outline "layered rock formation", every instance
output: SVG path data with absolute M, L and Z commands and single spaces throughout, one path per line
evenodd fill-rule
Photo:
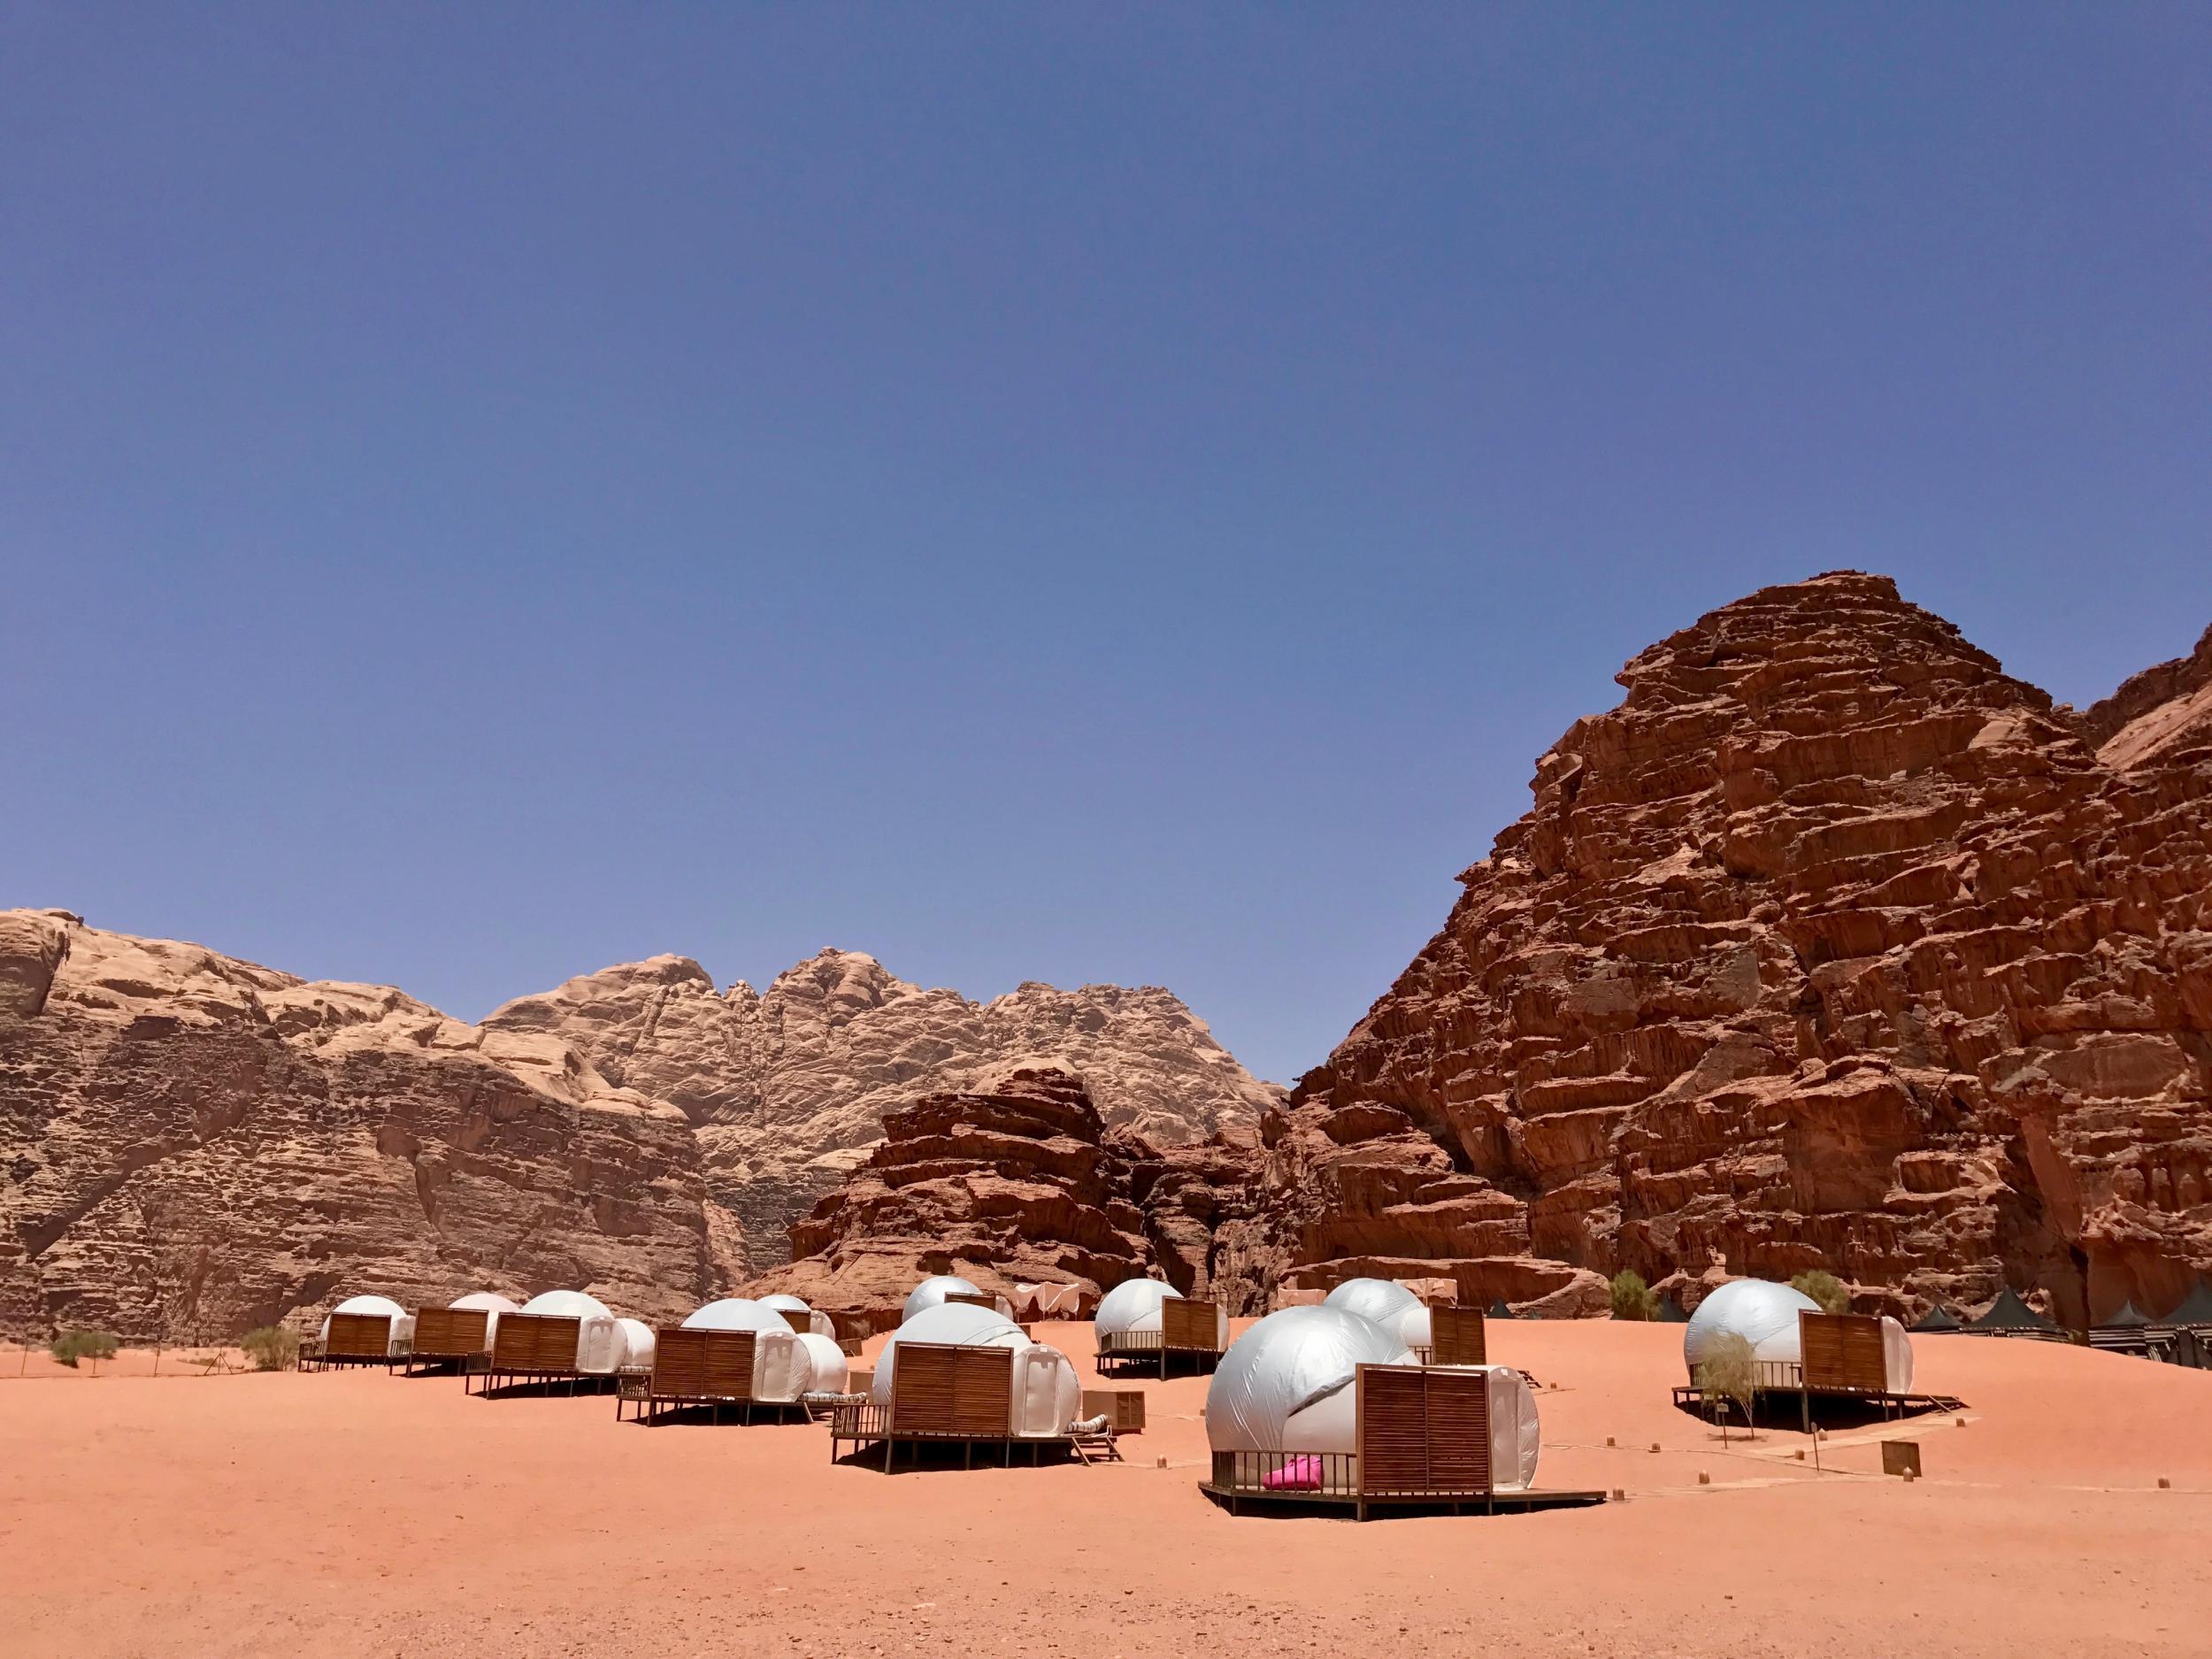
M 933 1093 L 884 1115 L 881 1137 L 863 1164 L 790 1232 L 795 1261 L 755 1280 L 748 1294 L 795 1293 L 852 1329 L 895 1326 L 905 1295 L 923 1276 L 956 1272 L 986 1290 L 1012 1296 L 1018 1283 L 1075 1284 L 1086 1311 L 1113 1284 L 1156 1270 L 1192 1294 L 1217 1290 L 1241 1304 L 1251 1294 L 1238 1260 L 1225 1263 L 1229 1278 L 1217 1285 L 1216 1235 L 1232 1216 L 1248 1215 L 1260 1158 L 1256 1146 L 1224 1141 L 1160 1150 L 1130 1128 L 1108 1129 L 1081 1076 L 1043 1057 L 1001 1063 L 964 1091 Z
M 62 911 L 0 914 L 0 1324 L 18 1334 L 83 1324 L 136 1340 L 218 1338 L 326 1305 L 334 1294 L 378 1290 L 410 1304 L 482 1287 L 520 1295 L 555 1286 L 587 1286 L 622 1310 L 650 1317 L 687 1311 L 733 1272 L 711 1249 L 695 1138 L 680 1111 L 609 1083 L 568 1047 L 541 1037 L 480 1031 L 385 987 L 307 982 L 188 945 L 105 933 Z
M 780 974 L 763 995 L 741 981 L 721 993 L 696 962 L 673 956 L 607 969 L 502 1007 L 485 1020 L 487 1030 L 534 1033 L 572 1045 L 607 1078 L 679 1107 L 696 1127 L 712 1201 L 732 1218 L 723 1235 L 740 1235 L 756 1272 L 787 1260 L 788 1229 L 884 1141 L 886 1117 L 924 1093 L 965 1090 L 1017 1057 L 1045 1054 L 1082 1074 L 1104 1123 L 1166 1144 L 1250 1133 L 1260 1113 L 1280 1102 L 1282 1092 L 1251 1078 L 1178 998 L 1162 988 L 1087 986 L 1071 992 L 1033 982 L 986 1003 L 897 979 L 864 954 L 828 949 Z
M 2202 720 L 2212 648 L 2139 678 L 2085 716 L 2074 718 L 1878 578 L 1846 572 L 1763 591 L 1712 613 L 1631 661 L 1617 709 L 1577 723 L 1538 764 L 1534 807 L 1471 870 L 1448 922 L 1353 1033 L 1267 1121 L 1273 1237 L 1286 1283 L 1318 1283 L 1344 1271 L 1449 1272 L 1463 1294 L 1594 1309 L 1617 1268 L 1686 1290 L 1717 1269 L 1782 1277 L 1820 1264 L 1859 1286 L 1869 1306 L 1985 1302 L 2005 1281 L 2044 1291 L 2062 1316 L 2170 1304 L 2212 1259 L 2212 741 Z
M 1034 984 L 983 1006 L 895 980 L 869 957 L 830 951 L 780 977 L 764 997 L 741 985 L 721 995 L 695 963 L 670 956 L 588 976 L 469 1026 L 388 987 L 311 983 L 193 946 L 104 933 L 62 912 L 0 911 L 0 1331 L 39 1333 L 65 1323 L 111 1328 L 128 1339 L 218 1337 L 324 1306 L 335 1294 L 378 1290 L 411 1303 L 483 1287 L 520 1295 L 558 1286 L 588 1288 L 623 1313 L 678 1317 L 787 1253 L 787 1225 L 883 1139 L 883 1112 L 923 1090 L 963 1085 L 1008 1052 L 1039 1048 L 1091 1068 L 1109 1115 L 1178 1138 L 1248 1125 L 1280 1093 L 1252 1080 L 1168 992 L 1098 986 L 1067 994 Z

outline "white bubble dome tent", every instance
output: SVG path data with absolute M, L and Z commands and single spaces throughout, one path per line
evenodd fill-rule
M 1799 1314 L 1823 1312 L 1818 1303 L 1791 1286 L 1755 1279 L 1730 1280 L 1707 1295 L 1693 1312 L 1684 1333 L 1684 1360 L 1692 1379 L 1712 1340 L 1724 1332 L 1739 1334 L 1749 1342 L 1755 1360 L 1795 1368 L 1801 1361 Z M 1901 1323 L 1886 1315 L 1881 1320 L 1886 1385 L 1892 1394 L 1909 1394 L 1915 1372 L 1910 1341 Z M 1796 1386 L 1794 1378 L 1777 1386 Z
M 745 1298 L 724 1298 L 701 1307 L 681 1321 L 683 1328 L 755 1333 L 751 1399 L 762 1404 L 794 1404 L 814 1387 L 811 1354 L 784 1312 L 760 1301 Z
M 878 1407 L 889 1408 L 895 1384 L 898 1348 L 902 1342 L 961 1347 L 996 1347 L 1012 1350 L 1012 1386 L 1008 1433 L 1017 1439 L 1055 1438 L 1064 1435 L 1080 1410 L 1080 1384 L 1071 1363 L 1059 1350 L 1033 1341 L 1006 1316 L 975 1304 L 948 1302 L 921 1310 L 895 1331 L 875 1363 L 871 1398 Z
M 1416 1359 L 1404 1341 L 1375 1323 L 1340 1309 L 1323 1305 L 1286 1308 L 1262 1318 L 1229 1347 L 1209 1386 L 1205 1413 L 1210 1442 L 1215 1451 L 1351 1453 L 1356 1451 L 1356 1372 L 1359 1364 L 1412 1365 Z
M 578 1324 L 577 1348 L 572 1369 L 585 1375 L 611 1375 L 622 1365 L 627 1344 L 618 1320 L 604 1304 L 584 1292 L 556 1289 L 532 1298 L 516 1311 L 523 1315 L 575 1319 Z
M 320 1335 L 326 1356 L 333 1361 L 390 1361 L 405 1356 L 413 1345 L 413 1316 L 388 1296 L 349 1296 L 324 1315 Z M 372 1340 L 363 1340 L 365 1331 L 359 1322 L 377 1320 L 388 1321 L 380 1350 L 372 1353 Z M 334 1353 L 329 1337 L 329 1324 L 342 1314 L 348 1318 Z
M 1340 1307 L 1309 1304 L 1281 1310 L 1263 1318 L 1233 1344 L 1211 1380 L 1205 1412 L 1217 1493 L 1356 1503 L 1363 1517 L 1370 1496 L 1362 1462 L 1360 1367 L 1389 1367 L 1398 1392 L 1394 1413 L 1411 1406 L 1413 1432 L 1434 1447 L 1448 1444 L 1449 1417 L 1429 1417 L 1420 1400 L 1456 1378 L 1458 1389 L 1479 1386 L 1488 1423 L 1486 1479 L 1451 1489 L 1455 1498 L 1523 1494 L 1530 1502 L 1592 1501 L 1594 1494 L 1532 1494 L 1541 1445 L 1535 1395 L 1521 1372 L 1505 1366 L 1419 1367 L 1408 1344 L 1394 1332 Z M 1426 1484 L 1421 1494 L 1445 1490 Z
M 1363 1277 L 1347 1279 L 1329 1291 L 1322 1305 L 1342 1310 L 1370 1320 L 1397 1336 L 1409 1348 L 1423 1356 L 1432 1346 L 1432 1320 L 1428 1306 L 1409 1288 L 1393 1280 Z
M 944 1304 L 956 1295 L 969 1297 L 987 1295 L 979 1287 L 966 1279 L 950 1275 L 936 1275 L 923 1279 L 908 1295 L 902 1312 L 902 1324 L 928 1309 Z M 1011 1317 L 1011 1305 L 1004 1297 L 991 1297 L 1001 1317 Z
M 775 1294 L 758 1299 L 762 1305 L 784 1314 L 794 1330 L 803 1333 L 809 1333 L 834 1339 L 836 1333 L 833 1322 L 828 1315 L 816 1311 L 803 1299 L 790 1294 Z

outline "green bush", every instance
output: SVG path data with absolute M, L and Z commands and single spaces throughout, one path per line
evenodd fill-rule
M 1694 1380 L 1709 1399 L 1732 1402 L 1743 1411 L 1747 1425 L 1751 1422 L 1757 1372 L 1753 1347 L 1747 1338 L 1736 1332 L 1723 1332 L 1709 1339 L 1695 1368 Z M 1724 1416 L 1723 1432 L 1725 1440 L 1726 1428 Z
M 295 1369 L 301 1344 L 297 1333 L 285 1327 L 273 1325 L 257 1328 L 246 1333 L 241 1340 L 241 1347 L 257 1371 L 268 1371 Z
M 1832 1274 L 1824 1270 L 1812 1270 L 1797 1275 L 1791 1281 L 1792 1287 L 1809 1297 L 1827 1314 L 1842 1314 L 1850 1311 L 1851 1297 L 1848 1288 Z
M 1660 1300 L 1640 1275 L 1632 1270 L 1624 1270 L 1614 1276 L 1610 1282 L 1611 1315 L 1615 1319 L 1647 1321 L 1656 1317 Z
M 114 1358 L 120 1346 L 117 1337 L 108 1333 L 81 1329 L 60 1332 L 50 1344 L 50 1354 L 58 1363 L 72 1369 L 76 1369 L 81 1360 L 93 1360 L 96 1375 L 97 1362 Z

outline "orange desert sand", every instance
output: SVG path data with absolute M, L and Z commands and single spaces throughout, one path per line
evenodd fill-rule
M 380 1372 L 199 1376 L 133 1353 L 96 1379 L 0 1358 L 0 1652 L 30 1655 L 1058 1655 L 1440 1654 L 1920 1655 L 2046 1652 L 2200 1655 L 2212 1648 L 2212 1375 L 2053 1344 L 1947 1337 L 1918 1341 L 1919 1386 L 1965 1398 L 1970 1410 L 1832 1434 L 1816 1477 L 1793 1430 L 1732 1445 L 1668 1401 L 1680 1373 L 1679 1328 L 1586 1321 L 1493 1325 L 1493 1356 L 1541 1380 L 1543 1486 L 1625 1487 L 1627 1502 L 1535 1516 L 1348 1520 L 1230 1517 L 1203 1498 L 1205 1379 L 1142 1383 L 1151 1421 L 1119 1465 L 880 1472 L 829 1463 L 824 1427 L 617 1424 L 611 1396 L 476 1399 L 451 1378 L 406 1379 Z M 1884 1436 L 1917 1439 L 1927 1476 L 1912 1485 L 1878 1474 Z M 1091 1378 L 1087 1325 L 1038 1327 Z

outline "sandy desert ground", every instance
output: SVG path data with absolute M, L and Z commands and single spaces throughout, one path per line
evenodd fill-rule
M 2047 1344 L 1947 1337 L 1918 1343 L 1921 1386 L 1964 1397 L 1969 1412 L 1832 1436 L 1816 1476 L 1786 1430 L 1731 1445 L 1668 1402 L 1679 1371 L 1678 1328 L 1563 1322 L 1493 1326 L 1494 1356 L 1543 1382 L 1544 1485 L 1625 1488 L 1626 1502 L 1538 1516 L 1350 1521 L 1229 1517 L 1202 1497 L 1203 1379 L 1147 1384 L 1150 1425 L 1119 1466 L 902 1472 L 830 1464 L 821 1427 L 617 1424 L 611 1398 L 465 1398 L 457 1380 L 360 1373 L 199 1376 L 133 1354 L 96 1379 L 0 1356 L 0 1653 L 100 1655 L 1125 1655 L 1357 1654 L 1396 1647 L 1438 1654 L 1892 1655 L 2053 1652 L 2177 1655 L 2212 1652 L 2212 1375 Z M 1919 1440 L 1927 1476 L 1911 1484 L 1878 1474 L 1884 1434 Z M 1087 1325 L 1040 1328 L 1089 1371 Z

